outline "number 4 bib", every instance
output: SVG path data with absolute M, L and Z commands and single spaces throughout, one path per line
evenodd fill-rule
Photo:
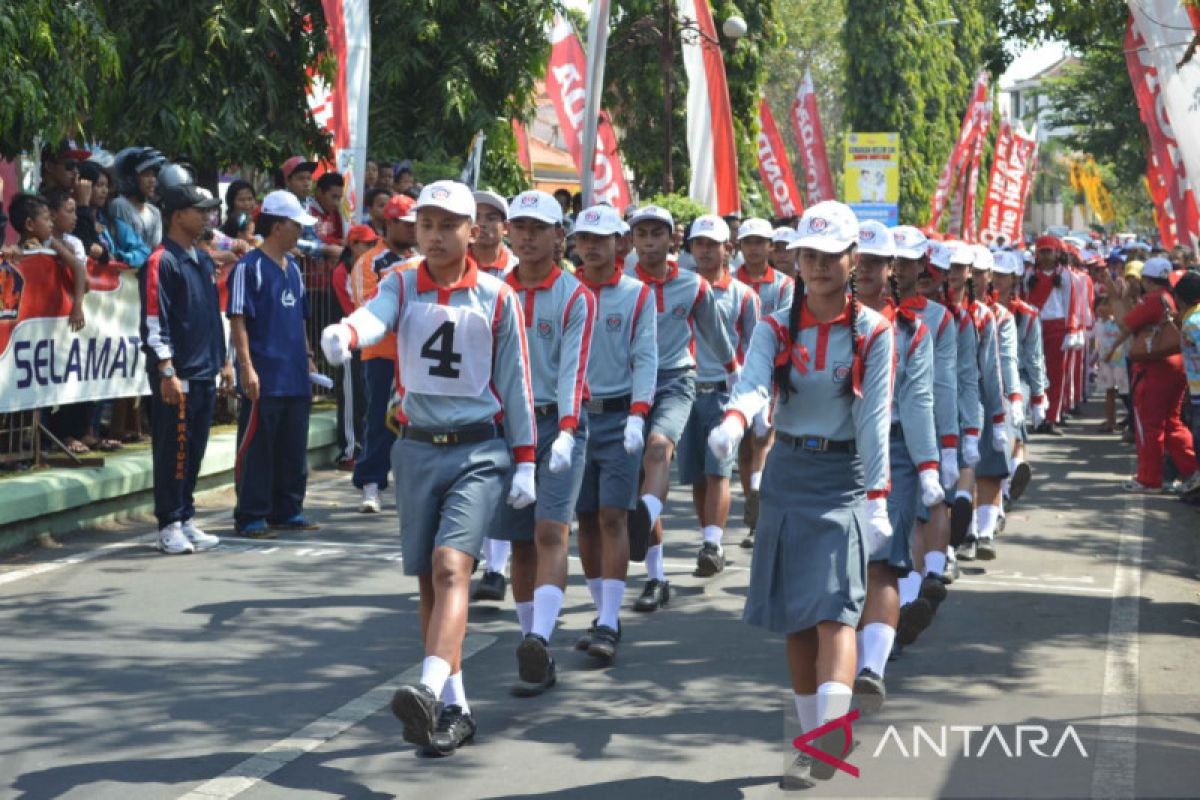
M 492 330 L 488 319 L 480 312 L 472 308 L 447 306 L 425 303 L 410 303 L 405 306 L 398 332 L 399 364 L 401 379 L 406 392 L 457 397 L 478 397 L 484 392 L 491 378 L 492 352 Z

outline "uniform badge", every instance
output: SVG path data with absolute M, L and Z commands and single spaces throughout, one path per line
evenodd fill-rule
M 611 314 L 606 317 L 606 329 L 611 332 L 619 332 L 623 326 L 623 317 L 619 314 Z
M 834 365 L 833 372 L 833 380 L 837 383 L 842 383 L 849 377 L 851 370 L 851 366 L 845 363 Z
M 677 319 L 686 319 L 688 312 L 687 305 L 679 304 L 672 308 L 671 315 Z
M 285 289 L 281 295 L 281 305 L 286 308 L 290 308 L 296 306 L 296 297 L 290 289 Z
M 537 326 L 537 333 L 540 338 L 549 339 L 552 337 L 553 330 L 552 325 L 549 320 L 539 319 Z

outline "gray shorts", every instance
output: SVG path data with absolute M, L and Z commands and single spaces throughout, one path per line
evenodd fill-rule
M 642 452 L 626 453 L 624 446 L 624 431 L 629 412 L 619 411 L 592 415 L 589 419 L 589 433 L 582 485 L 576 507 L 579 513 L 597 513 L 601 507 L 631 509 L 635 507 L 638 494 Z
M 495 515 L 495 521 L 490 538 L 508 541 L 533 541 L 536 521 L 550 520 L 570 525 L 584 472 L 589 430 L 587 414 L 581 409 L 572 456 L 572 465 L 567 471 L 556 474 L 549 471 L 549 463 L 552 446 L 559 433 L 559 421 L 556 414 L 537 416 L 536 494 L 538 498 L 533 505 L 518 510 L 503 502 Z M 505 483 L 505 499 L 511 483 L 511 476 Z
M 482 442 L 454 445 L 436 445 L 397 438 L 391 452 L 393 473 L 395 477 L 397 506 L 399 511 L 403 568 L 406 576 L 430 574 L 435 547 L 451 547 L 478 559 L 484 537 L 489 534 L 495 510 L 503 500 L 511 468 L 511 455 L 506 439 L 500 437 Z
M 658 371 L 657 386 L 653 405 L 648 420 L 647 440 L 650 434 L 657 433 L 664 436 L 674 444 L 678 443 L 686 425 L 696 396 L 695 387 L 695 370 L 691 368 Z
M 678 447 L 678 463 L 681 483 L 688 486 L 703 482 L 705 476 L 731 478 L 737 456 L 736 451 L 724 460 L 718 459 L 708 446 L 707 441 L 709 433 L 721 423 L 730 394 L 723 389 L 702 392 L 698 387 L 695 401 Z

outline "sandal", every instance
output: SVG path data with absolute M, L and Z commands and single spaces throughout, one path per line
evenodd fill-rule
M 94 448 L 104 452 L 114 452 L 123 449 L 123 444 L 117 440 L 111 439 L 101 439 Z
M 150 437 L 143 434 L 135 433 L 130 433 L 123 436 L 121 440 L 124 444 L 141 444 L 149 441 Z
M 69 453 L 77 455 L 83 455 L 89 453 L 90 449 L 82 442 L 72 437 L 66 439 L 63 443 Z

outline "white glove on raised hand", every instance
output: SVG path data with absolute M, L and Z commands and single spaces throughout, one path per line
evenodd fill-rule
M 627 419 L 624 431 L 624 448 L 627 454 L 633 454 L 641 451 L 644 447 L 644 429 L 645 421 L 643 417 L 636 415 L 630 415 Z
M 735 366 L 734 371 L 727 373 L 726 380 L 726 385 L 729 392 L 733 391 L 734 387 L 740 378 L 742 371 L 741 366 Z
M 522 462 L 516 466 L 507 500 L 508 504 L 515 509 L 522 509 L 536 502 L 535 475 L 535 464 L 528 462 Z
M 1007 424 L 994 423 L 992 430 L 992 445 L 995 450 L 1001 454 L 1007 457 L 1009 452 L 1009 439 L 1007 429 Z
M 725 418 L 719 425 L 710 432 L 708 439 L 708 447 L 719 460 L 729 459 L 737 449 L 744 434 L 744 429 L 740 421 L 735 417 L 730 416 Z
M 877 555 L 890 541 L 893 532 L 888 515 L 886 498 L 867 499 L 867 524 L 866 537 L 870 555 Z
M 950 447 L 941 449 L 940 467 L 941 481 L 942 486 L 948 491 L 956 487 L 959 479 L 958 455 L 957 448 Z
M 1035 401 L 1031 404 L 1031 413 L 1032 423 L 1035 428 L 1045 423 L 1046 415 L 1047 403 L 1044 397 L 1041 400 Z
M 336 323 L 326 326 L 322 332 L 320 344 L 326 358 L 331 364 L 339 366 L 344 364 L 350 360 L 352 354 L 351 343 L 353 337 L 351 329 L 343 323 Z
M 753 425 L 754 435 L 760 439 L 765 438 L 769 432 L 771 426 L 770 407 L 769 402 L 753 417 Z
M 1011 401 L 1009 413 L 1008 417 L 1009 423 L 1012 427 L 1017 428 L 1025 421 L 1026 413 L 1025 407 L 1022 399 L 1019 398 Z
M 560 431 L 551 448 L 549 464 L 550 473 L 561 473 L 567 471 L 572 466 L 572 454 L 575 444 L 575 435 L 569 431 Z
M 969 466 L 973 466 L 978 463 L 980 459 L 979 444 L 979 436 L 976 434 L 964 434 L 962 441 L 962 445 L 963 461 Z
M 938 472 L 933 469 L 927 469 L 919 472 L 919 479 L 921 490 L 921 501 L 924 506 L 931 508 L 942 502 L 945 498 L 945 493 L 939 480 Z

